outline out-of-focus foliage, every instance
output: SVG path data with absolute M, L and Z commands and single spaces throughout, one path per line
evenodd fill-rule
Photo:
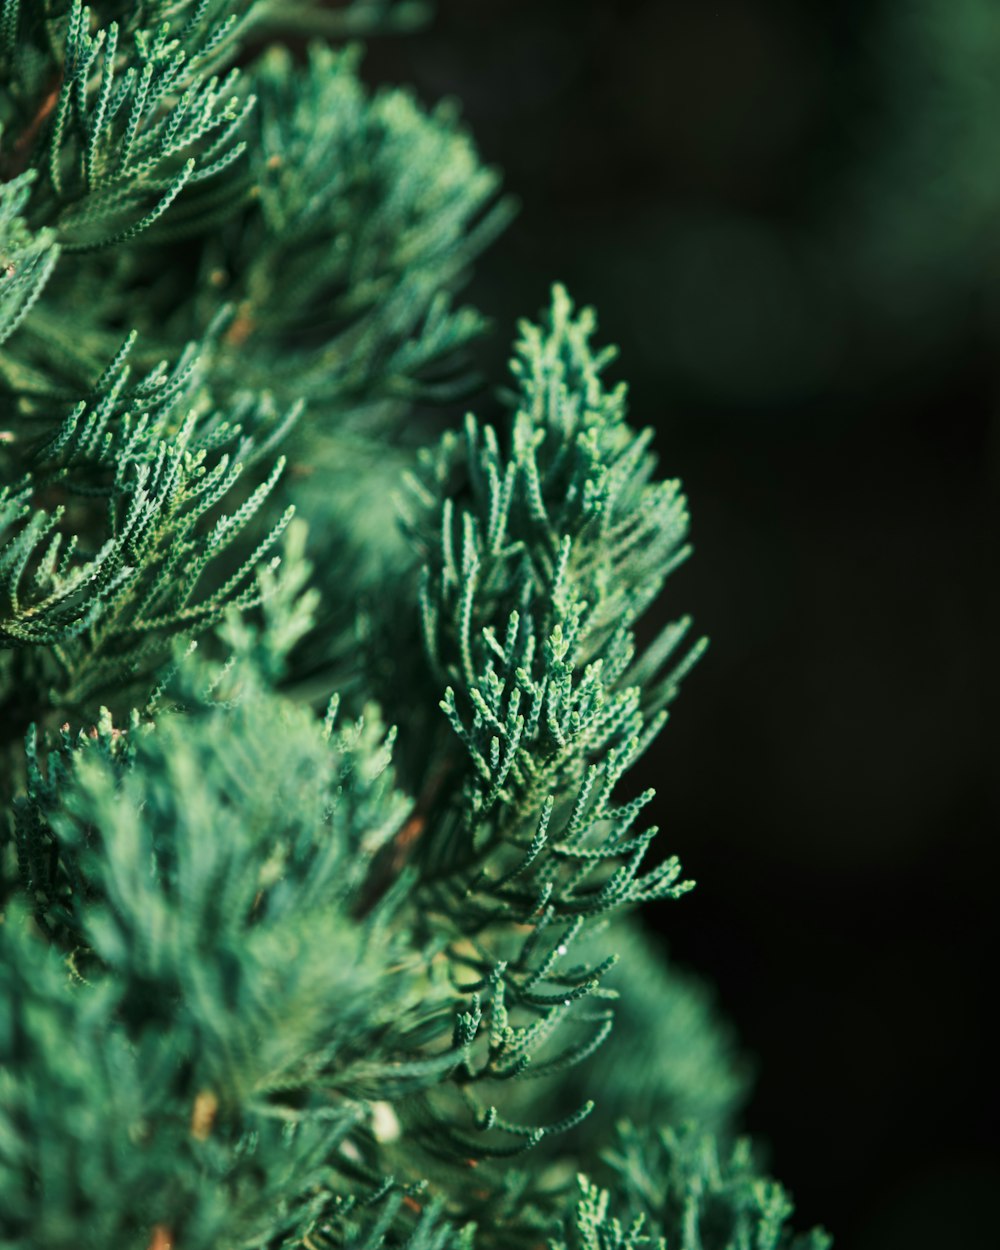
M 389 1089 L 406 1048 L 406 1001 L 423 978 L 421 961 L 379 911 L 358 923 L 351 912 L 372 856 L 406 813 L 406 801 L 393 789 L 388 750 L 376 718 L 338 730 L 260 687 L 246 659 L 216 670 L 186 659 L 171 684 L 185 709 L 116 727 L 105 713 L 92 729 L 63 730 L 51 752 L 29 747 L 29 792 L 14 814 L 21 897 L 3 925 L 2 1017 L 8 1031 L 0 1062 L 0 1184 L 4 1197 L 0 1226 L 10 1246 L 104 1245 L 145 1238 L 159 1222 L 186 1246 L 213 1247 L 281 1236 L 291 1245 L 346 1189 L 330 1175 L 343 1139 L 365 1120 L 365 1097 L 380 1083 L 377 1050 L 392 1056 L 381 1068 Z M 433 1007 L 434 991 L 424 990 L 413 1023 Z M 50 943 L 28 931 L 27 903 Z
M 579 1198 L 566 1219 L 562 1236 L 550 1241 L 551 1250 L 599 1250 L 609 1246 L 619 1250 L 636 1250 L 645 1246 L 687 1250 L 829 1250 L 831 1239 L 820 1230 L 797 1236 L 787 1224 L 794 1208 L 780 1185 L 761 1174 L 754 1165 L 749 1142 L 740 1141 L 723 1153 L 715 1140 L 692 1129 L 637 1129 L 626 1122 L 621 1125 L 616 1146 L 605 1154 L 604 1162 L 614 1179 L 616 1203 L 609 1192 L 583 1177 L 579 1178 Z
M 613 1127 L 621 1118 L 664 1124 L 697 1123 L 705 1132 L 725 1131 L 735 1118 L 748 1092 L 749 1071 L 727 1023 L 720 1021 L 710 988 L 674 965 L 633 920 L 615 922 L 607 931 L 598 926 L 579 943 L 580 957 L 586 957 L 590 950 L 614 949 L 619 961 L 605 976 L 604 985 L 615 993 L 613 1042 L 600 1047 L 577 1068 L 567 1069 L 561 1083 L 535 1087 L 530 1095 L 553 1108 L 566 1106 L 579 1086 L 602 1090 L 593 1113 L 568 1140 L 571 1146 L 578 1135 L 585 1135 L 589 1148 L 611 1139 Z

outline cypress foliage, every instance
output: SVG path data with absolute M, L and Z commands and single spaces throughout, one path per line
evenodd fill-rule
M 455 299 L 471 261 L 502 227 L 510 209 L 451 108 L 426 111 L 404 90 L 368 91 L 359 77 L 360 49 L 317 41 L 298 59 L 280 39 L 304 31 L 329 38 L 417 20 L 419 5 L 368 1 L 334 11 L 276 0 L 148 0 L 142 3 L 0 2 L 0 908 L 0 1246 L 7 1250 L 200 1250 L 666 1246 L 683 1250 L 821 1250 L 826 1237 L 792 1234 L 790 1202 L 733 1132 L 747 1070 L 703 987 L 675 970 L 637 928 L 636 906 L 690 889 L 674 856 L 650 853 L 649 793 L 621 798 L 623 775 L 655 741 L 683 680 L 704 649 L 683 616 L 640 650 L 633 627 L 687 553 L 687 508 L 678 483 L 657 479 L 650 434 L 629 424 L 624 385 L 605 382 L 615 352 L 594 345 L 595 319 L 556 285 L 542 320 L 519 327 L 505 421 L 495 427 L 475 419 L 415 454 L 411 425 L 417 404 L 456 397 L 468 383 L 465 356 L 486 322 Z

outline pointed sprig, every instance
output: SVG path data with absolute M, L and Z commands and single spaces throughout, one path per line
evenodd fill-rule
M 129 571 L 120 564 L 115 570 L 115 541 L 105 542 L 91 557 L 79 556 L 74 538 L 67 540 L 59 527 L 65 514 L 62 507 L 50 511 L 31 507 L 32 484 L 25 480 L 13 487 L 0 487 L 0 646 L 50 645 L 67 641 L 80 634 L 101 614 Z
M 292 515 L 289 508 L 262 533 L 248 554 L 231 563 L 227 554 L 262 509 L 284 466 L 279 459 L 270 475 L 227 513 L 210 522 L 208 516 L 233 490 L 243 467 L 223 453 L 211 464 L 203 451 L 190 448 L 193 423 L 189 423 L 170 443 L 142 438 L 137 430 L 123 447 L 106 504 L 109 528 L 115 536 L 116 554 L 111 567 L 124 575 L 103 611 L 86 631 L 52 650 L 63 676 L 57 687 L 59 701 L 75 706 L 107 684 L 130 685 L 164 661 L 173 638 L 200 633 L 221 621 L 230 606 L 247 609 L 261 600 L 256 573 L 275 546 Z M 205 576 L 210 566 L 222 574 Z M 62 480 L 72 483 L 70 470 Z
M 99 11 L 103 20 L 116 23 L 127 33 L 160 29 L 165 24 L 169 25 L 184 47 L 191 47 L 211 36 L 214 53 L 221 54 L 225 49 L 231 56 L 234 41 L 246 33 L 262 0 L 100 0 Z M 30 0 L 2 0 L 0 7 L 0 50 L 7 55 L 23 54 L 26 46 L 46 40 L 51 48 L 54 37 L 64 27 L 77 6 L 75 0 L 46 0 L 42 5 Z
M 576 656 L 588 661 L 630 627 L 655 598 L 669 575 L 689 556 L 687 503 L 676 480 L 653 481 L 656 460 L 650 450 L 651 430 L 634 431 L 627 422 L 625 385 L 606 389 L 602 375 L 616 354 L 615 348 L 595 349 L 590 345 L 596 322 L 590 308 L 576 313 L 566 291 L 557 285 L 544 323 L 523 322 L 511 367 L 516 384 L 508 439 L 502 440 L 495 429 L 468 416 L 463 437 L 447 436 L 412 478 L 407 523 L 426 561 L 422 599 L 427 647 L 441 676 L 469 685 L 473 677 L 472 652 L 484 650 L 479 634 L 486 628 L 499 635 L 523 600 L 533 605 L 544 635 L 549 615 L 566 611 L 570 597 L 585 605 L 587 621 L 576 642 Z M 683 617 L 652 648 L 659 668 L 681 642 L 691 623 Z M 665 704 L 676 691 L 677 677 L 644 691 L 644 706 Z
M 48 701 L 77 706 L 98 690 L 133 687 L 166 659 L 176 638 L 194 636 L 218 623 L 230 606 L 248 607 L 260 601 L 259 569 L 271 554 L 292 513 L 288 510 L 255 534 L 247 550 L 246 536 L 271 494 L 284 464 L 279 458 L 267 476 L 246 492 L 239 489 L 240 478 L 257 450 L 244 436 L 239 422 L 185 408 L 197 386 L 198 355 L 188 352 L 171 371 L 165 364 L 133 382 L 128 363 L 131 335 L 95 387 L 96 398 L 79 404 L 32 447 L 26 434 L 31 477 L 4 489 L 0 517 L 7 530 L 0 552 L 0 638 L 10 646 L 48 645 L 50 659 L 42 666 Z
M 447 439 L 413 486 L 412 532 L 427 556 L 421 602 L 428 655 L 435 673 L 449 680 L 441 706 L 458 743 L 440 767 L 450 785 L 450 798 L 431 802 L 411 854 L 424 926 L 449 938 L 448 969 L 456 989 L 470 994 L 468 1051 L 445 1089 L 421 1093 L 417 1134 L 431 1152 L 450 1158 L 506 1159 L 578 1124 L 591 1109 L 586 1098 L 551 1122 L 504 1113 L 503 1083 L 559 1076 L 590 1057 L 610 1035 L 615 995 L 601 983 L 616 959 L 612 950 L 582 961 L 571 950 L 585 926 L 651 899 L 678 896 L 689 888 L 674 857 L 646 870 L 642 864 L 655 831 L 639 824 L 651 792 L 623 802 L 614 797 L 622 777 L 655 737 L 689 656 L 664 677 L 658 670 L 686 633 L 686 621 L 666 632 L 646 690 L 631 681 L 635 649 L 630 627 L 685 549 L 686 513 L 676 483 L 654 484 L 646 438 L 625 425 L 623 392 L 605 392 L 599 376 L 609 354 L 590 352 L 591 316 L 574 317 L 566 295 L 557 287 L 547 332 L 524 326 L 520 348 L 521 386 L 507 454 L 494 430 L 468 420 L 464 440 Z
M 640 1212 L 628 1225 L 623 1225 L 619 1219 L 609 1214 L 610 1195 L 582 1175 L 578 1179 L 578 1197 L 570 1216 L 566 1219 L 562 1236 L 549 1239 L 549 1250 L 647 1250 L 666 1250 L 667 1243 L 662 1237 L 650 1236 L 646 1230 L 646 1220 Z
M 244 380 L 266 364 L 266 385 L 307 397 L 324 417 L 327 403 L 378 396 L 407 397 L 431 391 L 434 372 L 483 327 L 481 319 L 469 309 L 451 308 L 449 297 L 473 258 L 510 218 L 510 204 L 497 200 L 498 174 L 480 163 L 475 147 L 450 108 L 422 109 L 408 92 L 390 88 L 371 94 L 360 79 L 358 46 L 337 51 L 316 43 L 303 67 L 295 64 L 285 48 L 272 47 L 249 72 L 259 102 L 252 124 L 256 131 L 250 156 L 257 193 L 243 220 L 209 243 L 207 265 L 239 312 L 227 340 L 234 351 L 220 354 L 219 369 Z
M 45 146 L 38 162 L 45 171 L 45 184 L 33 210 L 40 222 L 55 229 L 65 252 L 91 251 L 131 240 L 158 223 L 184 191 L 221 174 L 237 161 L 247 146 L 240 133 L 255 101 L 240 90 L 238 70 L 215 76 L 212 67 L 232 44 L 244 21 L 226 5 L 212 4 L 160 6 L 176 10 L 156 27 L 128 29 L 113 20 L 100 27 L 83 0 L 72 0 L 67 13 L 59 78 L 38 142 Z
M 476 942 L 453 943 L 447 950 L 448 975 L 455 989 L 470 997 L 455 1023 L 452 1045 L 461 1055 L 444 1082 L 423 1090 L 405 1104 L 408 1126 L 415 1142 L 433 1157 L 460 1163 L 470 1158 L 479 1162 L 508 1159 L 538 1145 L 543 1139 L 563 1134 L 585 1120 L 595 1105 L 589 1098 L 577 1097 L 572 1110 L 540 1120 L 531 1110 L 530 1100 L 520 1099 L 528 1115 L 513 1120 L 501 1106 L 509 1100 L 509 1083 L 547 1078 L 582 1061 L 607 1039 L 613 1018 L 605 1000 L 615 997 L 600 989 L 601 976 L 614 962 L 613 956 L 596 967 L 566 964 L 565 958 L 579 929 L 542 935 L 543 923 L 522 946 L 521 957 L 508 965 Z M 529 944 L 538 947 L 539 962 L 530 963 Z M 490 1184 L 496 1184 L 499 1175 L 490 1171 Z M 477 1211 L 474 1204 L 465 1206 L 466 1213 Z M 568 1027 L 573 1040 L 565 1040 Z
M 559 917 L 596 915 L 612 908 L 683 893 L 692 883 L 678 883 L 679 864 L 672 858 L 644 875 L 639 870 L 655 829 L 635 829 L 638 818 L 653 796 L 650 790 L 623 804 L 612 799 L 617 783 L 650 743 L 665 721 L 665 712 L 645 717 L 639 688 L 617 684 L 631 650 L 617 637 L 619 647 L 581 667 L 569 662 L 580 635 L 586 631 L 586 612 L 578 601 L 570 601 L 567 617 L 557 620 L 549 637 L 538 647 L 531 614 L 512 615 L 506 633 L 503 660 L 496 654 L 465 692 L 473 712 L 463 718 L 454 688 L 448 687 L 442 707 L 473 764 L 464 786 L 461 825 L 452 831 L 440 866 L 432 861 L 429 889 L 435 897 L 461 904 L 466 915 L 485 925 L 504 918 L 522 923 L 551 906 Z
M 832 1239 L 821 1229 L 797 1234 L 789 1222 L 795 1208 L 782 1186 L 761 1172 L 746 1139 L 728 1145 L 690 1125 L 681 1129 L 621 1123 L 615 1144 L 602 1155 L 610 1188 L 615 1196 L 613 1204 L 621 1220 L 640 1221 L 656 1237 L 665 1237 L 668 1246 L 686 1250 L 830 1250 Z M 574 1244 L 585 1228 L 578 1228 L 576 1212 L 567 1223 L 568 1237 L 553 1248 Z
M 425 644 L 434 672 L 448 683 L 441 706 L 466 755 L 461 805 L 441 811 L 416 849 L 433 896 L 463 910 L 467 923 L 478 927 L 503 918 L 525 922 L 551 908 L 559 917 L 584 916 L 684 891 L 675 859 L 644 874 L 639 869 L 654 831 L 634 828 L 650 793 L 623 804 L 613 798 L 618 782 L 663 726 L 666 705 L 705 644 L 700 643 L 663 672 L 690 628 L 686 619 L 669 626 L 637 664 L 631 627 L 686 553 L 687 511 L 677 482 L 654 482 L 648 433 L 634 433 L 626 423 L 624 388 L 605 389 L 601 375 L 613 353 L 591 349 L 594 318 L 588 309 L 575 315 L 566 292 L 556 286 L 545 326 L 523 325 L 514 364 L 518 386 L 507 451 L 495 431 L 469 417 L 463 439 L 446 438 L 412 483 L 408 523 L 426 562 L 420 590 Z
M 164 358 L 149 364 L 149 349 L 135 329 L 124 337 L 82 394 L 61 389 L 20 393 L 18 407 L 9 414 L 12 451 L 32 465 L 55 459 L 93 460 L 140 414 L 145 437 L 171 439 L 193 415 L 195 420 L 194 445 L 207 453 L 225 447 L 244 465 L 269 459 L 304 410 L 298 401 L 279 412 L 270 392 L 241 391 L 224 410 L 212 407 L 207 395 L 211 356 L 233 312 L 224 307 L 199 341 L 186 342 L 173 361 Z M 135 365 L 136 356 L 147 361 L 146 368 Z M 66 415 L 67 401 L 74 401 L 70 415 Z

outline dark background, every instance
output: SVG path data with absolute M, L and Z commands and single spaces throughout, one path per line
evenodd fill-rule
M 802 1225 L 824 1222 L 841 1250 L 971 1250 L 998 1246 L 995 1039 L 986 1024 L 995 982 L 986 953 L 994 925 L 998 862 L 987 737 L 995 648 L 990 486 L 995 479 L 1000 228 L 1000 6 L 993 0 L 833 0 L 823 7 L 794 0 L 444 0 L 426 32 L 372 45 L 367 65 L 373 81 L 411 82 L 424 100 L 457 96 L 482 151 L 523 204 L 519 220 L 480 263 L 468 297 L 497 320 L 482 361 L 500 379 L 516 317 L 538 312 L 553 278 L 599 309 L 602 340 L 619 342 L 636 422 L 655 424 L 663 471 L 686 482 L 697 555 L 670 583 L 663 613 L 691 611 L 714 645 L 685 690 L 642 780 L 657 783 L 661 839 L 701 884 L 695 894 L 652 915 L 677 957 L 712 979 L 761 1072 L 746 1125 L 770 1145 L 772 1169 L 792 1189 Z

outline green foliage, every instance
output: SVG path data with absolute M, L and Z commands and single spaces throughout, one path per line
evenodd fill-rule
M 564 1219 L 561 1235 L 549 1240 L 550 1250 L 638 1250 L 644 1246 L 656 1250 L 806 1250 L 830 1250 L 830 1237 L 818 1230 L 803 1236 L 795 1235 L 787 1224 L 794 1208 L 780 1185 L 758 1173 L 748 1141 L 739 1141 L 723 1154 L 716 1139 L 687 1127 L 681 1129 L 641 1130 L 623 1121 L 615 1148 L 604 1155 L 604 1162 L 613 1180 L 617 1203 L 609 1192 L 582 1176 L 578 1178 L 579 1197 Z
M 185 189 L 214 178 L 240 157 L 245 145 L 236 137 L 253 102 L 233 96 L 234 75 L 221 80 L 208 75 L 232 49 L 242 21 L 227 5 L 191 4 L 187 22 L 165 23 L 143 29 L 130 22 L 93 26 L 90 9 L 77 0 L 67 6 L 60 78 L 41 108 L 52 113 L 40 165 L 45 174 L 33 215 L 53 225 L 65 251 L 86 251 L 126 242 L 155 225 Z M 39 57 L 38 42 L 51 33 L 53 19 L 22 10 L 9 18 L 15 33 L 7 42 L 10 73 L 30 72 Z M 123 68 L 118 55 L 119 39 L 132 34 L 133 46 Z
M 724 1132 L 749 1094 L 747 1062 L 740 1053 L 729 1026 L 719 1019 L 717 1007 L 707 987 L 666 958 L 664 950 L 649 939 L 633 918 L 615 920 L 610 926 L 591 924 L 576 946 L 577 958 L 597 961 L 604 952 L 613 949 L 619 960 L 603 977 L 603 988 L 615 994 L 613 1035 L 577 1066 L 567 1068 L 552 1080 L 529 1084 L 527 1092 L 538 1111 L 554 1116 L 572 1105 L 581 1088 L 601 1091 L 592 1114 L 578 1131 L 551 1144 L 563 1153 L 585 1147 L 589 1153 L 611 1139 L 615 1123 L 624 1118 L 661 1124 L 696 1123 L 707 1131 Z
M 14 332 L 40 295 L 58 258 L 58 248 L 53 230 L 43 230 L 33 234 L 22 216 L 34 177 L 34 171 L 29 171 L 0 186 L 0 344 L 6 341 Z
M 196 1106 L 210 1113 L 215 1096 L 201 1090 L 185 1060 L 195 1040 L 175 1017 L 170 1034 L 154 1024 L 132 1033 L 113 1022 L 131 1003 L 112 979 L 73 985 L 63 959 L 33 936 L 20 906 L 7 911 L 0 935 L 0 1175 L 3 1196 L 0 1223 L 5 1247 L 57 1247 L 150 1245 L 158 1219 L 164 1228 L 182 1228 L 188 1246 L 236 1245 L 225 1239 L 234 1222 L 260 1245 L 266 1237 L 287 1235 L 291 1240 L 318 1205 L 308 1192 L 325 1182 L 328 1155 L 354 1121 L 351 1107 L 323 1107 L 324 1114 L 285 1121 L 261 1100 L 243 1115 L 220 1113 L 209 1140 L 191 1131 Z
M 129 358 L 149 383 L 116 396 L 115 421 L 130 409 L 137 418 L 169 383 L 156 372 L 164 367 L 184 390 L 175 415 L 196 412 L 195 443 L 224 423 L 240 427 L 240 462 L 267 462 L 280 443 L 294 465 L 278 494 L 312 523 L 320 581 L 336 562 L 311 646 L 303 649 L 299 672 L 320 671 L 325 694 L 351 676 L 352 603 L 387 567 L 377 554 L 394 525 L 390 495 L 412 452 L 394 446 L 415 399 L 442 398 L 469 383 L 461 352 L 486 324 L 480 314 L 452 302 L 472 260 L 510 218 L 510 202 L 497 200 L 498 174 L 483 167 L 451 104 L 425 112 L 405 90 L 367 91 L 358 77 L 359 50 L 314 45 L 300 65 L 279 45 L 247 58 L 245 39 L 275 24 L 335 19 L 357 26 L 395 20 L 412 6 L 362 2 L 328 15 L 317 7 L 201 1 L 195 4 L 5 6 L 16 35 L 7 46 L 9 88 L 0 87 L 0 165 L 17 175 L 0 190 L 0 381 L 10 398 L 0 429 L 0 453 L 11 440 L 33 447 L 41 424 L 60 421 L 69 407 L 107 399 L 125 331 L 137 333 Z M 306 404 L 308 429 L 289 441 L 289 415 Z M 392 466 L 384 489 L 358 490 L 359 481 Z M 2 484 L 13 491 L 22 479 L 19 449 Z M 109 536 L 96 531 L 79 537 L 93 558 Z
M 76 984 L 15 913 L 4 928 L 6 977 L 0 1018 L 20 1022 L 2 1065 L 7 1088 L 0 1139 L 0 1190 L 5 1194 L 5 1245 L 78 1245 L 82 1228 L 98 1245 L 164 1220 L 188 1246 L 219 1246 L 224 1228 L 239 1228 L 241 1238 L 292 1232 L 334 1200 L 328 1173 L 339 1142 L 364 1116 L 364 1096 L 410 1079 L 399 1064 L 409 1022 L 400 1002 L 430 1008 L 434 997 L 412 988 L 421 978 L 421 960 L 387 924 L 387 907 L 356 924 L 350 915 L 371 858 L 408 807 L 393 786 L 387 747 L 376 718 L 338 730 L 262 688 L 246 659 L 220 668 L 183 660 L 172 686 L 187 710 L 117 729 L 106 712 L 90 731 L 64 731 L 45 756 L 29 745 L 29 786 L 15 817 L 23 897 L 31 901 L 38 924 L 69 957 Z M 97 1150 L 82 1168 L 79 1151 L 90 1148 L 88 1126 L 73 1109 L 91 1104 Z M 70 1109 L 68 1123 L 46 1092 L 62 1085 Z M 72 1064 L 62 1068 L 65 1037 L 79 1039 Z
M 690 552 L 683 542 L 689 518 L 677 481 L 650 483 L 655 461 L 648 449 L 652 431 L 634 432 L 626 423 L 625 386 L 605 389 L 601 376 L 616 354 L 614 347 L 595 352 L 590 343 L 596 320 L 588 308 L 575 317 L 568 295 L 557 285 L 545 326 L 524 322 L 511 366 L 517 384 L 509 452 L 502 454 L 496 432 L 468 419 L 464 444 L 449 434 L 437 454 L 424 459 L 424 482 L 414 484 L 416 501 L 440 532 L 440 541 L 424 539 L 431 556 L 423 594 L 427 641 L 433 660 L 472 685 L 473 629 L 478 618 L 506 618 L 505 607 L 523 595 L 547 595 L 567 616 L 572 603 L 587 604 L 578 646 L 583 657 L 595 656 L 622 619 L 631 624 L 655 597 L 667 576 Z M 447 506 L 438 513 L 434 494 L 453 491 L 456 477 L 470 492 L 472 501 L 461 516 Z M 460 670 L 443 654 L 437 633 L 446 627 L 461 656 Z M 650 657 L 655 667 L 681 639 L 678 627 L 672 627 L 666 643 Z M 659 706 L 673 693 L 670 684 L 656 694 Z M 475 582 L 476 607 L 474 616 L 469 581 Z
M 285 387 L 321 406 L 383 395 L 406 396 L 421 392 L 420 375 L 432 364 L 453 351 L 481 329 L 481 319 L 470 310 L 450 311 L 446 291 L 508 217 L 508 206 L 495 207 L 498 174 L 480 166 L 472 143 L 458 126 L 454 108 L 442 106 L 428 116 L 402 89 L 369 94 L 358 78 L 359 47 L 335 50 L 314 44 L 304 67 L 296 67 L 286 49 L 272 48 L 256 64 L 251 75 L 258 100 L 253 165 L 256 192 L 251 212 L 206 252 L 206 264 L 239 311 L 239 321 L 230 335 L 230 345 L 253 349 L 221 356 L 219 367 L 233 369 L 244 386 L 258 360 L 269 389 Z
M 507 224 L 512 204 L 497 197 L 498 173 L 483 166 L 451 103 L 427 112 L 403 89 L 367 90 L 359 76 L 360 49 L 313 45 L 304 65 L 296 65 L 283 48 L 272 48 L 250 71 L 258 101 L 250 161 L 255 195 L 245 212 L 206 242 L 200 263 L 205 279 L 200 303 L 180 306 L 175 332 L 186 339 L 213 316 L 220 292 L 234 307 L 234 318 L 212 355 L 211 388 L 222 407 L 249 388 L 272 395 L 279 411 L 304 398 L 308 417 L 287 447 L 293 470 L 283 490 L 311 526 L 324 593 L 319 630 L 300 660 L 299 672 L 333 667 L 325 692 L 355 677 L 353 619 L 357 595 L 374 590 L 404 562 L 403 545 L 391 541 L 397 523 L 392 501 L 400 476 L 414 456 L 408 425 L 412 403 L 446 399 L 470 385 L 464 350 L 485 328 L 483 316 L 452 299 L 476 254 Z M 347 655 L 334 641 L 340 632 L 347 632 Z
M 147 401 L 138 419 L 121 407 L 128 378 L 128 340 L 100 381 L 98 402 L 81 402 L 29 456 L 30 477 L 0 496 L 0 522 L 14 530 L 0 557 L 3 591 L 0 642 L 18 646 L 50 644 L 46 656 L 32 668 L 47 685 L 49 700 L 75 708 L 96 692 L 146 676 L 169 655 L 170 640 L 178 634 L 197 632 L 219 621 L 229 605 L 249 606 L 259 600 L 255 571 L 290 519 L 288 511 L 268 529 L 249 556 L 212 579 L 205 569 L 221 560 L 264 504 L 281 470 L 281 464 L 229 513 L 206 520 L 223 500 L 230 499 L 242 469 L 236 428 L 222 422 L 203 422 L 199 437 L 195 414 L 180 415 L 189 392 L 182 369 L 171 377 L 163 366 L 134 386 L 130 400 Z M 98 535 L 99 549 L 87 557 L 79 531 Z M 31 496 L 66 500 L 53 507 L 31 509 Z M 68 539 L 62 525 L 78 521 Z M 233 450 L 218 452 L 226 441 Z
M 666 1250 L 663 1238 L 655 1239 L 644 1233 L 645 1219 L 639 1214 L 626 1229 L 617 1219 L 608 1215 L 609 1194 L 588 1181 L 586 1177 L 580 1176 L 578 1180 L 580 1196 L 566 1225 L 563 1236 L 549 1241 L 550 1250 L 636 1250 L 651 1245 L 657 1250 Z
M 612 354 L 591 351 L 592 313 L 574 316 L 566 294 L 557 287 L 546 327 L 524 324 L 515 368 L 522 382 L 512 418 L 511 452 L 505 458 L 496 432 L 469 419 L 463 442 L 448 435 L 411 485 L 410 531 L 427 560 L 422 581 L 425 642 L 435 681 L 453 680 L 442 706 L 463 751 L 446 744 L 424 761 L 425 789 L 407 851 L 417 879 L 418 927 L 426 941 L 445 935 L 456 987 L 476 995 L 466 1028 L 470 1052 L 452 1076 L 462 1101 L 434 1088 L 414 1099 L 428 1150 L 445 1158 L 471 1157 L 484 1165 L 484 1181 L 501 1184 L 487 1162 L 542 1144 L 557 1177 L 565 1167 L 561 1139 L 595 1141 L 590 1121 L 573 1133 L 592 1105 L 580 1101 L 579 1088 L 607 1091 L 615 1115 L 615 1075 L 598 1066 L 616 1016 L 617 991 L 607 986 L 622 930 L 608 943 L 604 917 L 647 898 L 682 894 L 675 859 L 641 875 L 641 862 L 655 830 L 632 832 L 650 793 L 617 805 L 613 787 L 666 719 L 663 709 L 700 647 L 648 687 L 649 710 L 630 674 L 655 676 L 688 629 L 686 620 L 670 627 L 638 662 L 629 627 L 681 557 L 687 517 L 676 483 L 654 485 L 646 438 L 628 430 L 622 389 L 606 392 L 599 377 Z M 659 980 L 646 977 L 649 1019 L 672 1049 L 643 1050 L 629 1019 L 636 1067 L 622 1084 L 657 1108 L 724 1121 L 740 1088 L 726 1043 L 715 1036 L 695 992 L 678 980 Z M 492 1226 L 505 1198 L 473 1212 L 481 1226 Z M 529 1177 L 517 1198 L 547 1205 Z M 620 1090 L 621 1110 L 639 1106 Z M 489 1037 L 475 1037 L 482 1018 Z
M 692 1128 L 637 1128 L 626 1123 L 620 1127 L 618 1142 L 603 1160 L 626 1199 L 629 1220 L 638 1221 L 678 1250 L 829 1250 L 831 1239 L 820 1230 L 797 1236 L 787 1224 L 794 1208 L 781 1186 L 758 1172 L 749 1142 L 742 1139 L 723 1149 L 715 1139 Z
M 785 1238 L 786 1200 L 729 1141 L 744 1070 L 703 991 L 646 945 L 627 912 L 689 889 L 674 858 L 645 862 L 655 831 L 641 824 L 651 793 L 621 798 L 624 774 L 658 734 L 681 681 L 702 652 L 682 617 L 638 654 L 634 627 L 688 551 L 686 505 L 677 483 L 656 481 L 649 434 L 629 427 L 623 388 L 603 381 L 614 352 L 593 348 L 594 318 L 557 287 L 543 323 L 521 325 L 506 430 L 476 421 L 421 455 L 407 490 L 407 546 L 389 531 L 392 497 L 423 433 L 409 428 L 422 403 L 453 398 L 470 380 L 461 356 L 486 322 L 454 299 L 472 261 L 510 212 L 449 104 L 425 112 L 405 90 L 368 91 L 360 81 L 358 48 L 259 46 L 265 34 L 411 25 L 423 6 L 368 0 L 336 8 L 271 0 L 145 0 L 141 3 L 0 0 L 0 825 L 0 1243 L 6 1250 L 396 1248 L 415 1250 L 668 1245 L 686 1250 L 819 1250 Z M 333 684 L 358 716 L 340 722 Z M 643 1125 L 611 1138 L 621 1116 Z
M 681 893 L 675 859 L 639 876 L 640 865 L 655 829 L 633 834 L 633 826 L 652 794 L 619 805 L 611 799 L 617 782 L 664 725 L 664 707 L 702 648 L 701 643 L 663 677 L 656 675 L 689 629 L 686 619 L 669 626 L 638 663 L 630 627 L 687 550 L 682 544 L 688 517 L 676 482 L 650 484 L 653 462 L 646 434 L 635 435 L 624 422 L 624 390 L 604 391 L 599 378 L 612 353 L 592 353 L 589 342 L 594 320 L 589 310 L 574 319 L 568 298 L 557 286 L 547 329 L 525 324 L 513 367 L 520 384 L 508 455 L 494 430 L 467 419 L 464 442 L 448 435 L 413 484 L 413 531 L 427 558 L 420 589 L 426 650 L 440 679 L 449 681 L 442 706 L 467 756 L 461 811 L 421 842 L 420 852 L 454 907 L 475 908 L 484 922 L 497 913 L 525 919 L 538 912 L 566 918 L 600 914 L 608 908 Z M 653 679 L 643 692 L 635 677 Z

